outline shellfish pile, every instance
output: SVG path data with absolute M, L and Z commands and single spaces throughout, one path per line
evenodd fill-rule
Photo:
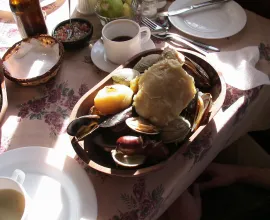
M 171 153 L 171 148 L 176 146 L 180 147 L 183 142 L 203 123 L 207 123 L 209 114 L 212 104 L 212 97 L 210 93 L 202 93 L 211 87 L 211 82 L 209 77 L 202 67 L 189 58 L 178 52 L 169 48 L 165 48 L 162 54 L 152 54 L 144 57 L 132 68 L 126 68 L 115 70 L 112 76 L 113 84 L 100 89 L 94 99 L 94 105 L 90 110 L 89 115 L 82 116 L 72 121 L 69 125 L 67 130 L 68 134 L 75 137 L 78 142 L 89 137 L 94 145 L 110 153 L 112 158 L 117 165 L 125 167 L 135 167 L 145 164 L 152 164 L 157 163 L 169 157 Z

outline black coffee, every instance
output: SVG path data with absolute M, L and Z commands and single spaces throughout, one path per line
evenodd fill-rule
M 119 36 L 114 38 L 113 37 L 112 41 L 122 42 L 123 41 L 127 41 L 133 38 L 129 36 Z

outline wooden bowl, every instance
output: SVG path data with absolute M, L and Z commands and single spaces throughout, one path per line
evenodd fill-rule
M 34 38 L 42 42 L 42 44 L 47 45 L 52 45 L 58 43 L 59 45 L 59 59 L 57 63 L 48 71 L 42 75 L 35 77 L 24 79 L 16 78 L 10 74 L 10 73 L 4 66 L 4 73 L 5 77 L 14 82 L 20 85 L 25 86 L 34 86 L 45 83 L 57 75 L 57 74 L 60 69 L 63 59 L 64 52 L 64 48 L 61 42 L 54 38 L 48 35 L 39 35 L 34 37 L 26 38 L 16 43 L 10 48 L 7 51 L 4 55 L 2 59 L 3 59 L 3 61 L 7 60 L 10 56 L 18 51 L 20 46 L 22 42 L 28 42 L 33 38 Z
M 111 157 L 110 153 L 105 152 L 92 144 L 91 145 L 90 138 L 86 138 L 84 141 L 76 142 L 71 137 L 71 141 L 74 149 L 78 155 L 88 166 L 106 174 L 128 177 L 132 177 L 146 174 L 160 169 L 164 167 L 168 161 L 172 160 L 177 154 L 185 151 L 188 146 L 204 128 L 206 125 L 202 125 L 180 146 L 173 152 L 167 160 L 150 166 L 146 166 L 142 165 L 141 167 L 129 169 L 115 165 L 115 164 Z M 200 65 L 210 76 L 212 85 L 214 85 L 209 91 L 205 91 L 211 93 L 214 102 L 211 110 L 209 122 L 219 110 L 221 108 L 225 98 L 226 90 L 226 86 L 222 77 L 207 61 L 204 56 L 196 52 L 184 49 L 180 49 L 179 51 Z M 88 114 L 90 107 L 94 105 L 93 100 L 98 91 L 105 86 L 113 83 L 111 77 L 114 71 L 106 77 L 84 95 L 76 104 L 71 114 L 70 120 L 73 120 L 77 117 Z M 117 69 L 126 68 L 133 68 L 136 63 L 144 56 L 151 54 L 158 54 L 162 53 L 162 49 L 153 49 L 141 53 L 132 58 L 124 64 L 118 67 Z
M 1 64 L 0 69 L 0 81 L 1 85 L 0 96 L 0 125 L 5 115 L 8 105 L 7 97 L 6 88 L 3 72 L 2 67 L 2 63 L 0 63 Z

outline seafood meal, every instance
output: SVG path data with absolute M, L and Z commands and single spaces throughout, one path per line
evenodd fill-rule
M 209 119 L 210 110 L 212 105 L 212 98 L 211 94 L 207 92 L 211 87 L 211 81 L 204 69 L 192 60 L 177 51 L 170 48 L 165 48 L 161 54 L 153 54 L 142 57 L 140 61 L 132 68 L 128 68 L 118 69 L 113 72 L 112 77 L 113 84 L 104 87 L 98 91 L 94 99 L 94 104 L 89 111 L 89 115 L 85 115 L 77 118 L 70 123 L 67 130 L 68 134 L 75 137 L 76 141 L 84 140 L 85 138 L 90 139 L 92 144 L 110 156 L 117 166 L 131 168 L 143 165 L 146 166 L 156 164 L 167 159 L 173 153 L 175 148 L 179 148 L 201 124 L 206 124 Z

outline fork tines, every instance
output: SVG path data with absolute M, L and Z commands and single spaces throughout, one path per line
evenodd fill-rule
M 150 20 L 149 18 L 142 16 L 141 19 L 142 24 L 144 24 L 144 25 L 149 27 L 150 29 L 155 30 L 160 29 L 157 24 Z

